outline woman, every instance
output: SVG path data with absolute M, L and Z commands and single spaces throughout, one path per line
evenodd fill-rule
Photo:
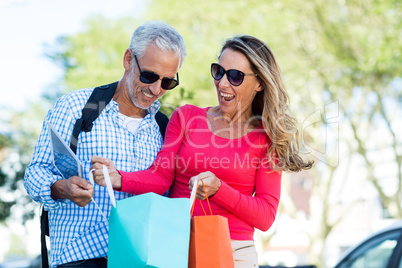
M 254 227 L 264 231 L 268 230 L 274 221 L 280 197 L 281 171 L 298 171 L 311 168 L 312 163 L 303 161 L 298 154 L 297 136 L 298 132 L 295 126 L 295 119 L 288 114 L 288 98 L 282 79 L 280 69 L 270 48 L 263 41 L 251 36 L 238 36 L 226 41 L 219 57 L 219 63 L 211 64 L 211 71 L 217 92 L 219 103 L 217 107 L 200 108 L 188 105 L 179 108 L 173 113 L 167 128 L 165 142 L 154 163 L 149 170 L 136 172 L 126 172 L 116 171 L 113 163 L 104 158 L 92 157 L 96 183 L 105 186 L 101 164 L 108 165 L 113 187 L 117 190 L 134 194 L 150 192 L 162 194 L 169 189 L 169 197 L 188 197 L 196 179 L 204 181 L 206 193 L 201 185 L 197 191 L 197 199 L 204 200 L 208 195 L 213 214 L 228 217 L 229 226 L 236 267 L 258 267 L 257 253 L 253 241 Z M 194 215 L 205 215 L 199 203 L 195 204 Z

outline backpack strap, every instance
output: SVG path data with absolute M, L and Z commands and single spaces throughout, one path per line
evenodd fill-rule
M 117 87 L 118 82 L 114 82 L 114 83 L 97 87 L 93 91 L 83 109 L 81 118 L 77 120 L 75 124 L 70 142 L 70 147 L 74 153 L 76 153 L 79 134 L 83 131 L 87 132 L 91 131 L 93 126 L 93 122 L 97 119 L 103 110 L 112 99 Z
M 49 268 L 48 254 L 47 250 L 46 241 L 46 235 L 49 236 L 49 232 L 48 215 L 48 211 L 45 211 L 42 205 L 42 209 L 40 217 L 41 238 L 41 254 L 42 264 L 42 268 Z
M 165 114 L 159 111 L 155 114 L 155 119 L 158 125 L 163 139 L 165 138 L 165 135 L 166 129 L 169 119 Z

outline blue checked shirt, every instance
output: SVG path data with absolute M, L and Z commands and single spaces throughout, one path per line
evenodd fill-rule
M 46 116 L 39 139 L 35 148 L 32 161 L 27 168 L 24 179 L 24 185 L 28 193 L 33 200 L 42 204 L 49 213 L 49 219 L 51 250 L 50 258 L 52 267 L 65 263 L 81 260 L 101 257 L 107 255 L 108 223 L 104 221 L 102 215 L 97 209 L 93 202 L 82 208 L 78 206 L 69 200 L 52 200 L 50 188 L 55 181 L 62 179 L 52 164 L 48 131 L 46 122 L 50 122 L 68 145 L 69 145 L 75 121 L 81 117 L 83 108 L 94 88 L 90 88 L 73 91 L 60 98 Z M 96 155 L 109 158 L 115 163 L 117 169 L 124 171 L 135 171 L 147 169 L 153 162 L 163 143 L 159 128 L 154 117 L 160 106 L 158 101 L 152 104 L 137 131 L 134 135 L 125 128 L 122 118 L 118 116 L 118 104 L 112 99 L 94 123 L 93 129 L 89 132 L 81 132 L 78 140 L 77 155 L 83 165 L 83 177 L 89 181 L 88 174 L 91 164 L 91 156 Z M 106 188 L 95 184 L 94 198 L 106 215 L 110 214 L 111 204 Z M 115 192 L 116 201 L 132 195 L 120 192 Z

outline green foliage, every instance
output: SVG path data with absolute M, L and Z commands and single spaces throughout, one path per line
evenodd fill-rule
M 3 134 L 0 134 L 0 150 L 2 150 L 4 148 L 8 147 L 8 146 L 10 143 L 10 137 L 7 136 Z
M 0 222 L 2 222 L 4 221 L 10 216 L 11 212 L 11 208 L 16 202 L 1 201 L 0 204 Z
M 293 59 L 294 51 L 288 49 L 289 47 L 293 29 L 298 22 L 296 14 L 300 9 L 293 4 L 269 1 L 246 1 L 240 0 L 226 1 L 215 1 L 209 0 L 201 2 L 196 0 L 176 1 L 153 0 L 150 5 L 159 7 L 155 9 L 150 9 L 146 19 L 161 19 L 176 28 L 183 36 L 187 45 L 188 56 L 180 72 L 181 83 L 186 90 L 194 92 L 193 104 L 203 106 L 213 106 L 217 104 L 217 98 L 210 72 L 210 64 L 217 61 L 222 43 L 228 38 L 238 34 L 244 34 L 253 35 L 260 38 L 269 44 L 276 53 L 281 66 L 286 66 L 285 69 L 293 68 L 294 60 L 287 61 L 287 57 Z M 175 92 L 166 96 L 167 100 L 177 97 Z M 166 12 L 166 10 L 180 10 L 180 12 Z M 287 67 L 291 63 L 292 67 Z
M 34 147 L 41 127 L 45 112 L 50 108 L 50 103 L 43 101 L 40 103 L 33 103 L 29 104 L 26 111 L 12 114 L 8 122 L 4 123 L 6 127 L 4 128 L 14 135 L 0 135 L 0 140 L 4 141 L 4 147 L 0 147 L 0 222 L 4 221 L 11 216 L 14 208 L 18 208 L 21 213 L 18 219 L 22 222 L 34 218 L 35 206 L 23 187 L 22 183 L 26 167 L 31 159 Z
M 18 171 L 16 173 L 10 174 L 12 172 L 6 172 L 7 168 L 4 168 L 4 165 L 0 165 L 0 187 L 1 191 L 11 193 L 18 189 L 18 183 L 21 183 L 21 178 L 23 177 L 23 170 L 17 167 Z M 17 199 L 9 195 L 5 199 L 3 194 L 0 198 L 0 222 L 4 222 L 11 214 L 11 210 L 14 205 L 17 204 Z M 21 170 L 22 172 L 22 177 L 17 176 L 21 176 Z
M 312 37 L 314 45 L 305 47 L 305 55 L 311 57 L 310 63 L 320 65 L 320 70 L 330 81 L 344 88 L 349 88 L 353 86 L 359 86 L 369 91 L 378 86 L 378 90 L 385 90 L 394 78 L 400 76 L 402 69 L 401 63 L 402 57 L 402 45 L 399 41 L 401 34 L 401 4 L 396 1 L 350 1 L 346 2 L 330 1 L 313 1 L 309 8 L 313 16 L 308 22 L 307 27 L 314 28 L 315 32 L 312 36 L 300 35 L 305 41 Z
M 8 188 L 10 187 L 7 187 L 9 183 L 9 179 L 7 175 L 3 170 L 3 168 L 2 163 L 7 156 L 8 151 L 9 149 L 12 145 L 12 138 L 8 135 L 4 134 L 0 134 L 0 189 Z M 17 202 L 13 201 L 3 200 L 3 199 L 0 195 L 0 222 L 2 222 L 9 217 L 11 212 L 11 207 Z
M 48 56 L 65 69 L 65 75 L 63 79 L 64 84 L 68 91 L 88 87 L 93 87 L 119 80 L 122 75 L 124 70 L 122 65 L 124 53 L 130 42 L 130 37 L 134 28 L 134 23 L 132 19 L 110 20 L 97 16 L 89 18 L 86 22 L 86 27 L 84 31 L 72 36 L 63 36 L 58 39 L 56 45 L 47 52 Z
M 23 237 L 20 236 L 12 232 L 11 237 L 10 249 L 9 252 L 7 254 L 10 256 L 27 256 L 27 253 L 26 244 Z
M 194 101 L 194 93 L 193 91 L 185 90 L 185 88 L 180 86 L 174 90 L 175 94 L 170 94 L 170 91 L 169 93 L 164 95 L 160 100 L 161 104 L 160 111 L 164 113 L 169 117 L 170 117 L 174 110 L 180 106 L 181 106 L 188 103 L 193 103 Z M 170 98 L 167 100 L 165 99 Z

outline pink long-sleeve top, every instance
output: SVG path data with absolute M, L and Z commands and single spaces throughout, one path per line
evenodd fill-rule
M 175 110 L 167 127 L 164 144 L 153 165 L 148 170 L 135 172 L 125 172 L 119 171 L 122 176 L 122 191 L 137 195 L 149 192 L 164 194 L 169 188 L 169 198 L 190 197 L 189 182 L 190 178 L 208 170 L 221 180 L 221 186 L 214 196 L 210 200 L 212 214 L 225 216 L 228 220 L 231 239 L 238 240 L 253 240 L 254 227 L 264 231 L 268 230 L 274 221 L 279 203 L 281 186 L 281 172 L 272 171 L 266 155 L 270 142 L 261 124 L 258 128 L 244 136 L 236 139 L 227 139 L 214 135 L 209 129 L 207 119 L 207 108 L 200 108 L 190 105 L 186 105 Z M 195 201 L 194 216 L 205 215 L 199 203 Z M 203 202 L 204 208 L 209 208 L 205 200 Z

